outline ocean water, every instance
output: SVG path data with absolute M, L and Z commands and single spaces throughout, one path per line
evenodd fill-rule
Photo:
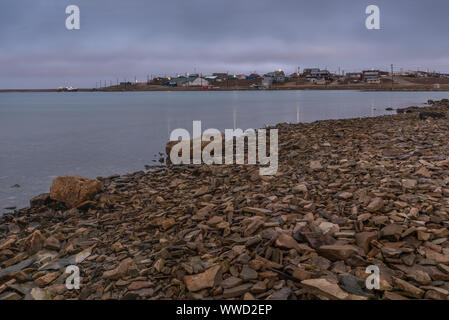
M 202 129 L 215 128 L 222 130 L 235 127 L 243 129 L 257 128 L 282 122 L 310 122 L 318 120 L 374 116 L 393 112 L 384 109 L 423 104 L 429 99 L 449 98 L 449 92 L 370 92 L 348 91 L 225 91 L 221 92 L 204 91 L 200 92 L 125 92 L 107 93 L 103 92 L 47 93 L 0 93 L 0 215 L 8 207 L 26 207 L 30 198 L 44 192 L 48 192 L 52 179 L 59 175 L 76 174 L 89 177 L 106 176 L 131 172 L 144 169 L 145 165 L 157 164 L 158 152 L 164 152 L 171 130 L 178 128 L 184 128 L 192 132 L 192 120 L 202 120 Z

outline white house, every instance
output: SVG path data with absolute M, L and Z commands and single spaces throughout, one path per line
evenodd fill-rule
M 207 86 L 209 85 L 209 81 L 200 77 L 198 77 L 192 81 L 188 82 L 187 86 Z

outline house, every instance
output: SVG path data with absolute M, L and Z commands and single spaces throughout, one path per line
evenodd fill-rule
M 198 77 L 193 80 L 188 82 L 187 81 L 187 86 L 209 86 L 209 81 L 203 78 L 199 77 Z
M 300 78 L 300 76 L 301 76 L 299 72 L 296 72 L 291 74 L 290 73 L 289 78 L 294 79 Z
M 212 76 L 217 77 L 217 81 L 221 81 L 229 79 L 228 78 L 228 74 L 226 73 L 213 73 Z
M 186 86 L 188 82 L 192 81 L 196 78 L 191 77 L 187 77 L 181 76 L 182 77 L 173 78 L 169 78 L 169 80 L 163 83 L 163 85 L 168 86 L 175 87 L 179 87 Z
M 359 72 L 355 72 L 351 73 L 346 73 L 345 77 L 351 81 L 358 81 L 362 80 L 362 74 Z
M 380 71 L 378 70 L 366 70 L 362 72 L 362 81 L 372 84 L 378 84 L 381 82 L 380 79 Z
M 313 73 L 319 72 L 321 70 L 318 68 L 305 68 L 303 72 L 304 77 L 305 76 L 309 75 Z
M 239 80 L 246 80 L 247 76 L 244 74 L 238 74 L 240 75 L 236 75 L 236 78 Z
M 330 72 L 327 70 L 321 70 L 320 69 L 312 71 L 305 77 L 310 79 L 312 78 L 320 80 L 323 79 L 327 81 L 327 80 L 331 80 L 332 77 L 331 76 Z
M 221 79 L 217 76 L 211 75 L 213 76 L 205 76 L 205 79 L 210 82 L 221 81 Z
M 274 84 L 275 83 L 282 83 L 286 81 L 285 73 L 281 70 L 277 71 L 276 71 L 268 73 L 264 75 L 264 80 L 267 76 L 268 77 L 272 78 Z
M 261 76 L 260 75 L 256 73 L 253 73 L 246 77 L 247 80 L 256 80 L 261 78 Z

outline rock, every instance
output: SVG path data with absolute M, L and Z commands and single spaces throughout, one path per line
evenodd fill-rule
M 0 301 L 3 300 L 20 300 L 21 298 L 21 296 L 14 292 L 6 292 L 0 295 Z
M 348 298 L 349 294 L 343 291 L 337 284 L 333 283 L 326 279 L 323 278 L 319 279 L 311 279 L 300 281 L 304 288 L 314 295 L 323 296 L 329 299 L 334 300 L 344 300 Z
M 240 279 L 241 277 L 244 281 L 255 280 L 256 280 L 258 276 L 258 274 L 255 270 L 251 269 L 248 265 L 244 265 L 240 274 Z
M 8 267 L 4 269 L 0 269 L 0 280 L 4 278 L 6 278 L 10 277 L 24 269 L 32 265 L 36 260 L 35 258 L 29 258 L 15 265 Z
M 407 296 L 420 299 L 422 298 L 424 294 L 424 290 L 421 289 L 405 281 L 395 277 L 392 277 L 392 281 L 394 286 L 400 290 L 404 292 L 402 293 Z
M 223 298 L 230 298 L 239 297 L 248 292 L 253 285 L 252 283 L 248 283 L 239 286 L 227 289 L 224 290 L 223 294 Z
M 398 241 L 400 238 L 403 231 L 403 227 L 401 225 L 395 224 L 390 224 L 382 229 L 379 233 L 379 238 L 382 239 L 388 239 L 394 241 Z
M 27 241 L 28 243 L 27 248 L 28 246 L 28 252 L 31 254 L 35 253 L 42 249 L 44 245 L 45 241 L 45 237 L 43 236 L 39 230 L 37 230 L 33 232 L 33 233 L 29 238 Z
M 256 300 L 256 299 L 251 293 L 247 292 L 246 292 L 243 297 L 243 300 Z
M 41 207 L 45 206 L 51 201 L 50 194 L 48 193 L 44 193 L 35 197 L 30 200 L 30 207 L 33 208 Z
M 292 292 L 292 290 L 290 288 L 286 287 L 284 287 L 270 295 L 267 299 L 268 300 L 287 300 L 291 294 Z
M 449 254 L 446 255 L 442 254 L 430 249 L 427 249 L 425 255 L 427 259 L 432 260 L 433 260 L 438 264 L 448 265 L 449 263 Z
M 184 277 L 184 280 L 189 291 L 194 292 L 207 288 L 211 288 L 218 284 L 222 279 L 222 273 L 221 266 L 215 266 L 202 273 L 194 275 L 189 275 Z
M 328 222 L 323 222 L 318 226 L 322 233 L 324 234 L 328 234 L 332 235 L 335 233 L 340 231 L 339 225 Z
M 308 189 L 306 185 L 302 184 L 298 185 L 292 188 L 292 192 L 295 194 L 304 193 L 308 192 Z
M 338 276 L 341 289 L 349 293 L 360 296 L 368 296 L 368 294 L 362 290 L 365 288 L 365 280 L 360 278 L 358 278 L 350 274 L 343 274 L 343 275 Z
M 32 288 L 30 294 L 33 300 L 50 300 L 51 298 L 48 292 L 47 291 L 40 288 Z
M 281 233 L 276 240 L 276 246 L 283 248 L 291 249 L 295 249 L 298 253 L 302 253 L 309 250 L 308 249 L 305 245 L 301 245 L 291 236 L 285 233 Z
M 242 209 L 244 211 L 242 212 L 252 213 L 258 215 L 266 215 L 272 213 L 272 211 L 267 209 L 260 208 L 256 208 L 246 207 Z
M 51 236 L 45 240 L 44 247 L 51 250 L 59 251 L 61 246 L 59 240 L 58 241 L 55 237 Z
M 367 210 L 371 212 L 377 212 L 381 210 L 384 206 L 384 202 L 382 198 L 376 198 L 372 200 L 367 207 Z
M 310 164 L 310 169 L 314 171 L 318 171 L 323 169 L 322 164 L 321 166 L 321 162 L 316 160 L 317 161 L 311 161 Z
M 155 284 L 150 281 L 134 281 L 128 286 L 128 290 L 133 291 L 140 290 L 144 288 L 148 288 L 154 286 L 154 285 Z
M 267 287 L 266 282 L 260 281 L 259 281 L 250 289 L 251 293 L 258 294 L 262 293 L 266 291 L 267 291 Z
M 44 275 L 35 280 L 34 282 L 37 286 L 42 287 L 49 285 L 52 282 L 59 276 L 59 272 L 53 272 Z
M 325 246 L 321 246 L 318 250 L 319 254 L 328 259 L 332 261 L 345 260 L 351 257 L 360 253 L 360 249 L 354 246 L 350 245 L 323 245 Z
M 417 185 L 417 180 L 411 179 L 403 179 L 402 182 L 402 186 L 407 189 L 414 189 Z
M 97 180 L 87 178 L 76 175 L 72 176 L 61 176 L 54 179 L 50 191 L 50 195 L 51 199 L 64 203 L 68 208 L 73 208 L 81 204 L 86 201 L 91 200 L 94 195 L 102 190 L 103 186 L 101 182 Z
M 370 242 L 377 239 L 377 232 L 360 232 L 362 233 L 358 233 L 355 235 L 355 239 L 358 246 L 364 250 L 365 254 L 367 254 L 368 253 L 370 249 Z
M 440 269 L 443 272 L 447 274 L 449 274 L 449 266 L 447 266 L 441 263 L 440 262 L 437 266 L 439 270 Z
M 348 200 L 352 198 L 353 197 L 353 193 L 349 192 L 343 192 L 339 194 L 338 193 L 338 198 L 345 200 Z
M 114 269 L 107 271 L 103 273 L 103 278 L 105 279 L 116 280 L 122 278 L 127 275 L 128 271 L 131 267 L 135 265 L 133 259 L 131 258 L 126 258 L 125 260 L 121 261 L 118 267 Z
M 226 279 L 221 282 L 221 286 L 225 289 L 232 288 L 237 286 L 243 283 L 243 280 L 240 278 L 234 277 L 232 276 Z

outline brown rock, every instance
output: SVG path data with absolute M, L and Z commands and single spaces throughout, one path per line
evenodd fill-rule
M 59 276 L 59 272 L 52 272 L 54 273 L 49 273 L 45 275 L 40 277 L 33 282 L 38 286 L 42 287 L 46 286 L 52 282 Z
M 379 237 L 381 239 L 385 238 L 390 240 L 397 241 L 401 238 L 401 235 L 403 231 L 403 227 L 401 225 L 397 224 L 391 224 L 380 230 Z
M 352 245 L 324 245 L 319 248 L 318 251 L 320 255 L 332 261 L 345 260 L 355 255 L 360 254 L 360 249 Z
M 227 298 L 238 297 L 249 291 L 250 289 L 253 285 L 252 283 L 248 283 L 239 286 L 227 289 L 224 290 L 223 294 L 223 298 Z
M 52 236 L 48 238 L 47 238 L 44 244 L 44 247 L 51 250 L 55 250 L 57 251 L 59 250 L 61 246 L 59 240 Z
M 310 279 L 301 281 L 301 284 L 314 295 L 322 295 L 332 300 L 344 300 L 348 298 L 349 294 L 344 291 L 335 283 L 333 283 L 326 279 L 322 278 L 323 279 Z
M 243 283 L 243 281 L 241 278 L 233 277 L 229 277 L 221 282 L 221 286 L 225 289 L 226 289 L 230 288 L 235 287 Z
M 124 259 L 126 260 L 121 261 L 118 267 L 112 270 L 107 271 L 103 273 L 103 278 L 108 279 L 116 280 L 121 278 L 125 276 L 130 268 L 131 267 L 135 265 L 133 259 L 129 258 Z
M 421 289 L 405 281 L 395 277 L 392 277 L 392 281 L 394 286 L 399 289 L 402 290 L 404 295 L 420 299 L 422 298 L 424 294 L 424 290 Z
M 42 249 L 44 245 L 45 241 L 45 237 L 43 236 L 39 230 L 35 230 L 31 236 L 30 235 L 28 246 L 27 245 L 29 253 L 35 253 Z
M 367 208 L 368 211 L 373 212 L 377 212 L 381 210 L 384 206 L 384 202 L 382 198 L 374 198 L 369 204 Z
M 72 208 L 76 207 L 84 202 L 90 200 L 97 193 L 102 190 L 103 186 L 100 181 L 79 176 L 80 175 L 74 175 L 72 176 L 61 176 L 54 179 L 50 191 L 50 195 L 51 199 L 61 202 L 65 203 L 67 207 Z
M 139 290 L 144 288 L 148 288 L 154 286 L 154 284 L 150 281 L 134 281 L 136 282 L 132 282 L 128 287 L 128 290 L 132 291 Z
M 183 278 L 189 291 L 194 292 L 207 288 L 211 288 L 218 284 L 222 279 L 222 271 L 221 266 L 217 265 L 209 269 L 202 273 L 194 275 L 188 275 Z
M 377 238 L 377 232 L 360 232 L 362 233 L 357 233 L 355 236 L 355 238 L 357 245 L 363 249 L 366 255 L 369 252 L 370 248 L 370 244 L 372 240 L 376 240 Z

